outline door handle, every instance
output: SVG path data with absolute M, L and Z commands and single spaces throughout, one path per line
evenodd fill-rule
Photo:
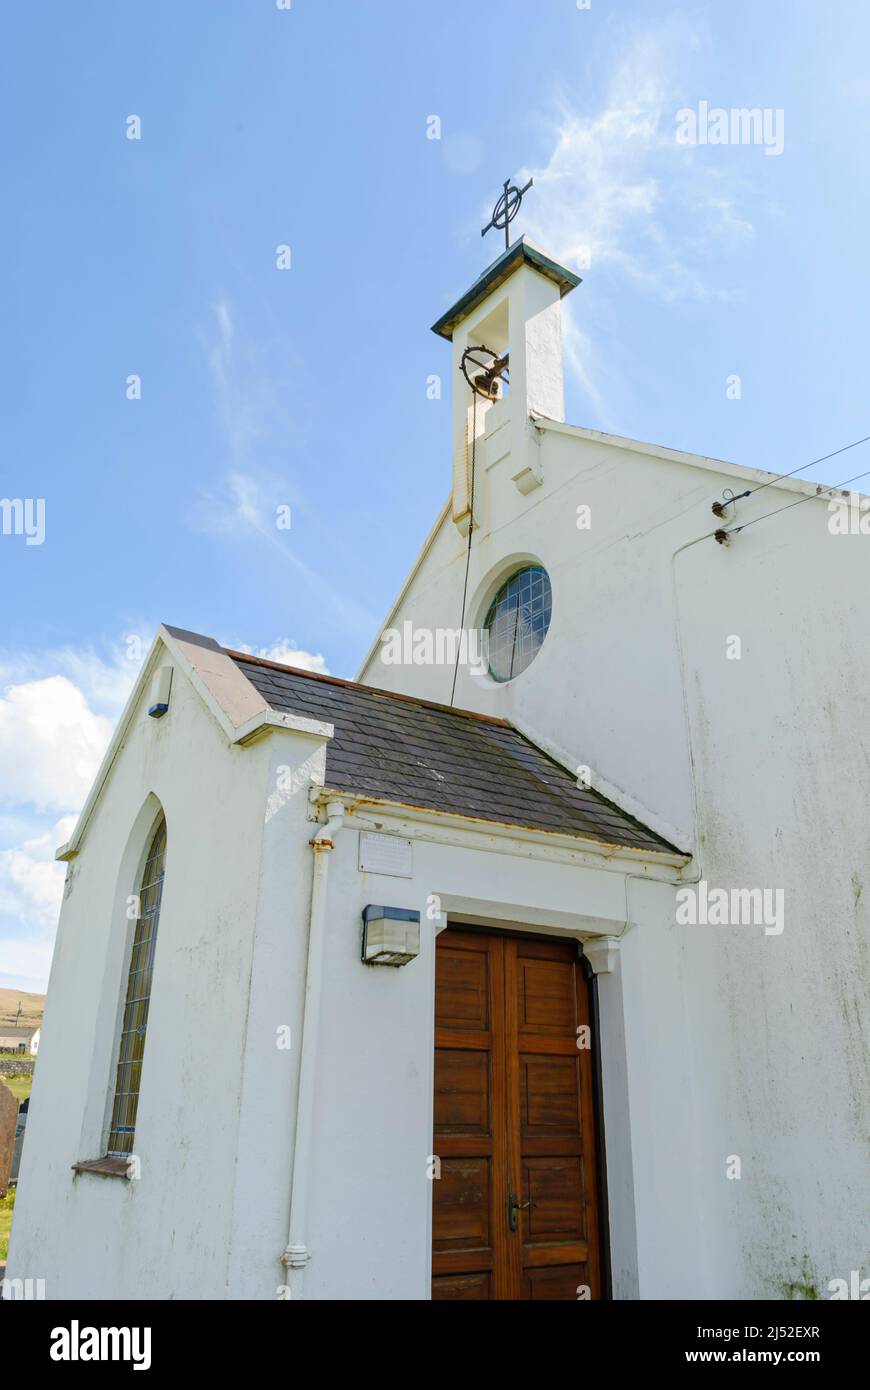
M 517 1200 L 516 1194 L 510 1192 L 508 1202 L 508 1217 L 509 1229 L 513 1232 L 517 1232 L 519 1225 L 519 1221 L 518 1212 L 534 1205 L 530 1200 L 522 1203 Z

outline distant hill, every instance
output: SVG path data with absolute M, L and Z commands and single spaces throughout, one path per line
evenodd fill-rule
M 41 1026 L 45 1002 L 45 995 L 0 987 L 0 1025 L 15 1026 L 19 1003 L 21 1007 L 21 1014 L 17 1022 L 20 1027 Z

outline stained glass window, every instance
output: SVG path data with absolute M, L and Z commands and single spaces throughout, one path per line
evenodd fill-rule
M 156 942 L 163 886 L 166 843 L 166 820 L 162 817 L 151 842 L 138 895 L 134 900 L 137 910 L 120 1041 L 115 1091 L 107 1153 L 114 1156 L 132 1154 L 134 1138 L 151 990 Z
M 490 606 L 484 625 L 488 640 L 489 673 L 498 681 L 508 681 L 527 668 L 535 657 L 548 631 L 552 609 L 551 584 L 546 572 L 541 566 L 529 566 L 518 571 L 500 588 Z

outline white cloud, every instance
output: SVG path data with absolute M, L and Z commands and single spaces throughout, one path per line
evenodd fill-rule
M 66 647 L 48 649 L 41 652 L 0 652 L 0 693 L 4 687 L 54 676 L 65 676 L 81 691 L 88 704 L 114 722 L 120 713 L 150 646 L 153 632 L 140 627 L 130 631 L 105 655 L 101 655 L 91 646 L 78 648 Z
M 69 812 L 78 811 L 90 787 L 114 727 L 151 643 L 140 634 L 129 634 L 105 657 L 89 647 L 49 649 L 42 652 L 0 653 L 0 833 L 14 833 L 15 825 L 32 825 L 31 819 L 13 814 L 20 807 Z
M 55 849 L 69 839 L 75 826 L 76 815 L 59 818 L 51 829 L 32 839 L 25 841 L 21 847 L 0 851 L 0 910 L 9 913 L 20 913 L 38 927 L 54 930 L 62 898 L 65 866 L 54 860 Z
M 290 639 L 283 638 L 278 640 L 270 647 L 253 648 L 244 644 L 234 649 L 268 660 L 321 674 L 329 674 L 329 669 L 322 653 L 314 654 L 296 647 Z
M 89 649 L 64 648 L 40 653 L 3 653 L 0 657 L 0 832 L 5 843 L 0 850 L 0 978 L 19 987 L 45 988 L 64 881 L 64 867 L 54 862 L 54 850 L 70 837 L 79 810 L 92 783 L 115 724 L 149 645 L 137 634 L 131 634 L 106 658 Z
M 106 656 L 89 648 L 63 648 L 41 653 L 0 653 L 0 980 L 18 987 L 45 988 L 64 881 L 64 866 L 53 861 L 56 848 L 69 839 L 116 723 L 150 645 L 150 639 L 131 632 Z M 296 647 L 289 638 L 280 638 L 268 647 L 239 649 L 284 664 L 328 675 L 325 656 Z
M 50 828 L 16 848 L 0 850 L 0 916 L 12 924 L 14 935 L 0 937 L 0 982 L 9 982 L 20 987 L 25 980 L 42 991 L 48 978 L 55 932 L 63 893 L 65 866 L 54 860 L 55 848 L 70 838 L 77 817 L 71 815 L 60 819 Z
M 92 782 L 111 733 L 111 722 L 90 708 L 82 691 L 65 676 L 52 676 L 44 679 L 11 686 L 0 702 L 0 796 L 9 804 L 30 803 L 41 809 L 52 808 L 66 810 L 80 806 Z

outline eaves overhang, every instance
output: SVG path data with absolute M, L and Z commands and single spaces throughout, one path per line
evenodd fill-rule
M 521 264 L 526 264 L 555 283 L 559 288 L 562 297 L 581 283 L 581 278 L 522 236 L 487 267 L 470 288 L 432 327 L 433 332 L 451 341 L 456 326 L 503 283 Z
M 325 743 L 333 737 L 334 729 L 330 722 L 308 718 L 292 712 L 273 710 L 218 643 L 210 637 L 162 624 L 159 628 L 130 694 L 76 823 L 71 839 L 55 851 L 55 861 L 68 862 L 78 854 L 83 837 L 117 757 L 122 749 L 143 693 L 163 652 L 167 653 L 184 673 L 227 738 L 228 746 L 248 747 L 273 733 L 287 732 L 304 735 Z
M 346 808 L 347 824 L 369 829 L 364 823 L 369 816 L 382 816 L 413 831 L 414 837 L 519 856 L 568 862 L 632 873 L 672 883 L 692 861 L 691 855 L 677 851 L 657 850 L 621 845 L 587 836 L 537 829 L 520 825 L 441 811 L 388 799 L 319 785 L 311 788 L 312 815 L 330 801 L 341 801 Z

